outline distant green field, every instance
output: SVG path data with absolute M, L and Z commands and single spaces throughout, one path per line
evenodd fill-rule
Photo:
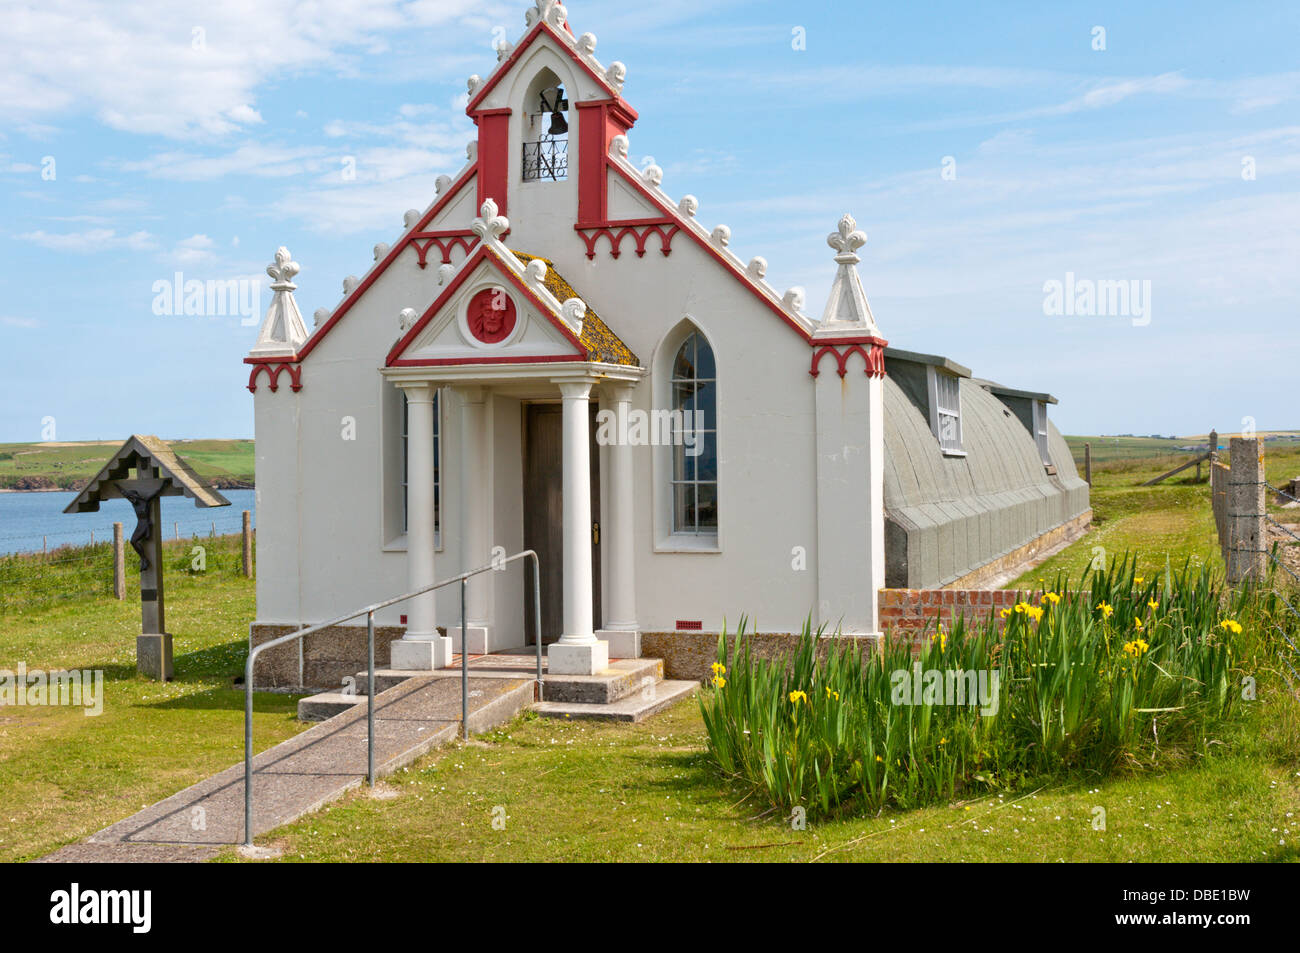
M 1171 459 L 1170 468 L 1180 462 L 1185 462 L 1194 452 L 1179 449 L 1188 446 L 1196 446 L 1207 443 L 1208 434 L 1173 437 L 1129 436 L 1065 436 L 1078 467 L 1083 465 L 1085 444 L 1091 444 L 1093 464 L 1140 459 L 1148 463 L 1167 454 Z M 1300 447 L 1300 432 L 1288 431 L 1270 431 L 1257 434 L 1266 438 L 1266 448 Z M 1220 445 L 1226 449 L 1230 434 L 1222 433 L 1219 440 Z
M 80 489 L 103 465 L 119 444 L 114 441 L 77 443 L 0 443 L 0 488 L 19 489 Z M 254 445 L 252 440 L 170 440 L 172 448 L 202 477 L 222 488 L 252 485 L 254 470 Z

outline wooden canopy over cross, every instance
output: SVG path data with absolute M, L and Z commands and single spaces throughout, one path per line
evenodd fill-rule
M 171 678 L 171 638 L 165 627 L 160 499 L 164 496 L 188 496 L 201 508 L 229 506 L 229 501 L 205 483 L 165 442 L 154 436 L 132 435 L 89 482 L 86 487 L 65 509 L 65 513 L 98 512 L 101 500 L 126 499 L 133 507 L 138 521 L 129 542 L 141 559 L 141 633 L 137 638 L 137 665 L 139 670 L 161 680 Z

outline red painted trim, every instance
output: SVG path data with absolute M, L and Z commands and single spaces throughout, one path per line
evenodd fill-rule
M 326 322 L 315 331 L 295 357 L 296 362 L 304 360 L 333 327 L 346 315 L 367 290 L 391 265 L 405 249 L 415 234 L 422 233 L 428 225 L 460 192 L 477 171 L 477 163 L 468 168 L 405 235 L 394 245 L 382 262 L 369 273 L 353 292 L 344 299 Z
M 581 225 L 596 227 L 608 225 L 608 166 L 610 162 L 609 149 L 614 137 L 628 132 L 636 120 L 636 113 L 619 100 L 578 102 L 579 114 L 579 183 L 578 221 Z
M 289 371 L 291 387 L 294 392 L 300 391 L 302 387 L 301 377 L 302 371 L 301 365 L 294 360 L 273 360 L 246 358 L 245 363 L 252 365 L 247 388 L 250 392 L 255 393 L 257 388 L 256 382 L 259 374 L 265 372 L 269 380 L 270 390 L 275 393 L 278 389 L 278 378 L 282 372 Z
M 474 117 L 479 129 L 478 141 L 478 153 L 477 208 L 490 198 L 496 201 L 500 215 L 508 215 L 509 173 L 509 163 L 510 109 Z
M 646 251 L 646 244 L 651 233 L 658 234 L 660 241 L 660 250 L 665 257 L 670 256 L 672 239 L 682 229 L 675 222 L 665 219 L 614 221 L 600 226 L 574 225 L 587 247 L 587 259 L 595 259 L 596 245 L 600 237 L 605 236 L 609 241 L 612 258 L 620 258 L 622 241 L 629 234 L 634 236 L 636 243 L 636 255 L 643 258 Z
M 585 361 L 589 359 L 587 350 L 564 322 L 553 314 L 549 306 L 536 296 L 518 276 L 489 251 L 487 245 L 480 245 L 471 257 L 464 262 L 448 286 L 390 351 L 386 359 L 386 366 L 424 366 L 491 363 L 543 362 L 560 360 L 569 361 Z M 441 359 L 430 361 L 403 359 L 399 357 L 441 310 L 484 260 L 488 260 L 493 267 L 534 305 L 547 319 L 575 348 L 576 355 L 572 357 L 485 358 Z
M 868 377 L 885 377 L 884 350 L 884 342 L 868 344 L 865 350 L 861 343 L 855 342 L 850 344 L 842 350 L 831 344 L 827 344 L 814 351 L 809 374 L 815 378 L 819 376 L 819 365 L 822 359 L 828 352 L 835 355 L 838 375 L 842 378 L 846 377 L 848 359 L 855 352 L 861 355 L 864 361 L 864 371 Z
M 687 224 L 685 219 L 676 208 L 662 201 L 647 189 L 644 184 L 625 170 L 621 164 L 611 161 L 608 167 L 615 170 L 655 207 L 659 208 L 667 218 L 679 223 L 681 230 L 732 274 L 763 304 L 796 332 L 806 342 L 811 343 L 811 335 L 776 303 L 751 284 L 745 272 L 721 255 L 711 243 Z
M 400 359 L 388 363 L 389 367 L 421 367 L 482 365 L 486 364 L 555 363 L 570 363 L 587 361 L 589 356 L 585 355 L 549 356 L 519 356 L 472 358 L 455 358 L 426 360 Z
M 479 237 L 469 230 L 448 230 L 443 231 L 413 234 L 409 238 L 409 243 L 417 250 L 418 266 L 423 270 L 427 265 L 427 258 L 430 248 L 436 246 L 441 254 L 441 264 L 451 264 L 451 250 L 459 245 L 468 256 L 479 241 Z
M 499 64 L 467 106 L 466 111 L 471 116 L 478 111 L 479 104 L 505 77 L 511 73 L 523 54 L 537 39 L 544 32 L 550 35 L 565 54 L 594 80 L 610 92 L 612 97 L 617 100 L 622 100 L 605 77 L 595 72 L 572 47 L 569 42 L 562 37 L 544 20 L 539 20 L 530 31 L 511 52 L 504 62 Z

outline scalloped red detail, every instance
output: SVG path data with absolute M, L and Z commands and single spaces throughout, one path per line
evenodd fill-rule
M 417 250 L 418 266 L 422 269 L 427 268 L 427 259 L 430 249 L 436 246 L 440 253 L 442 264 L 451 264 L 451 250 L 458 246 L 465 252 L 467 258 L 479 241 L 479 237 L 470 230 L 446 231 L 413 233 L 404 240 Z
M 620 258 L 622 241 L 630 234 L 634 237 L 637 257 L 644 257 L 647 243 L 651 234 L 656 234 L 659 238 L 661 252 L 666 257 L 671 254 L 672 239 L 681 230 L 678 224 L 669 219 L 652 219 L 609 222 L 599 225 L 575 225 L 586 246 L 588 259 L 595 259 L 597 243 L 602 236 L 608 239 L 611 256 L 615 259 Z
M 287 361 L 250 361 L 252 367 L 247 388 L 251 393 L 256 393 L 258 375 L 265 371 L 269 381 L 270 390 L 275 393 L 278 389 L 278 379 L 281 373 L 285 371 L 289 372 L 292 391 L 297 392 L 302 389 L 302 367 L 298 362 Z
M 865 363 L 864 371 L 868 376 L 885 377 L 884 346 L 879 344 L 869 343 L 865 346 L 855 343 L 846 346 L 826 345 L 814 351 L 809 374 L 815 378 L 819 376 L 819 365 L 823 357 L 829 352 L 835 355 L 838 375 L 842 378 L 846 376 L 848 359 L 855 352 L 861 354 Z

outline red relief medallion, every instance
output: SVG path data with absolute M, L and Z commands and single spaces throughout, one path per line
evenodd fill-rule
M 467 311 L 467 322 L 470 333 L 479 341 L 486 344 L 495 344 L 506 340 L 514 330 L 517 320 L 516 306 L 504 289 L 491 288 L 480 291 L 470 300 Z

